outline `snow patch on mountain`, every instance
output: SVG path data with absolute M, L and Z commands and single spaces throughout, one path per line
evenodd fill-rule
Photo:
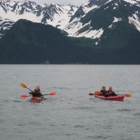
M 111 30 L 113 25 L 113 24 L 112 23 L 109 27 Z
M 76 18 L 64 28 L 64 30 L 69 33 L 69 36 L 73 36 L 77 31 L 83 27 L 82 23 L 79 21 L 81 19 Z
M 89 5 L 89 1 L 88 3 L 82 5 L 82 8 L 85 14 L 86 14 L 92 10 L 95 9 L 99 8 L 100 7 L 96 5 L 92 5 L 91 7 L 87 5 Z
M 134 24 L 137 30 L 140 31 L 140 21 L 139 23 L 138 18 L 128 17 L 129 21 L 130 24 Z M 137 17 L 137 15 L 132 15 L 135 17 Z
M 53 14 L 55 15 L 53 16 L 51 21 L 49 18 L 46 22 L 46 23 L 51 25 L 55 27 L 57 27 L 61 29 L 62 29 L 68 24 L 71 17 L 75 12 L 77 9 L 78 8 L 73 8 L 73 10 L 72 12 L 70 6 L 64 6 L 58 7 L 58 6 L 56 7 L 60 10 L 57 10 L 57 14 Z
M 2 17 L 9 18 L 10 16 L 10 19 L 16 22 L 17 20 L 21 19 L 25 19 L 36 22 L 40 22 L 40 20 L 38 20 L 42 18 L 41 16 L 39 19 L 36 17 L 37 16 L 32 13 L 26 12 L 25 11 L 24 15 L 14 14 L 13 12 L 9 11 L 8 14 L 3 12 L 2 13 L 0 9 L 0 12 L 2 16 Z
M 108 4 L 108 3 L 112 2 L 112 0 L 108 0 L 104 5 Z
M 104 10 L 108 9 L 110 7 L 106 7 Z
M 121 20 L 123 19 L 114 17 L 114 19 L 113 23 L 116 22 L 123 21 Z
M 123 0 L 125 1 L 132 4 L 136 4 L 137 2 L 134 0 Z
M 9 20 L 11 19 L 5 19 L 1 17 L 0 18 L 0 39 L 6 32 L 7 31 L 13 26 L 14 22 L 14 21 Z
M 100 38 L 104 31 L 102 28 L 98 30 L 93 30 L 91 26 L 90 28 L 90 23 L 92 22 L 87 23 L 83 25 L 81 24 L 83 23 L 79 22 L 75 19 L 75 21 L 70 24 L 69 27 L 68 27 L 64 30 L 68 31 L 69 34 L 70 32 L 69 36 L 78 37 L 84 37 L 93 39 Z M 85 27 L 86 29 L 84 32 Z
M 104 31 L 102 28 L 98 30 L 88 30 L 76 36 L 77 37 L 85 37 L 94 39 L 99 38 L 100 38 Z

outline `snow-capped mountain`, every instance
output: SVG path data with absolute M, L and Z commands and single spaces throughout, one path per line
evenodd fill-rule
M 39 5 L 34 2 L 26 0 L 27 1 L 21 2 L 13 2 L 5 0 L 0 0 L 0 16 L 6 18 L 8 18 L 16 22 L 18 20 L 23 18 L 24 19 L 30 20 L 34 22 L 39 22 L 46 24 L 48 24 L 48 22 L 52 24 L 56 24 L 60 18 L 60 20 L 67 20 L 68 17 L 70 18 L 70 16 L 74 14 L 74 12 L 78 9 L 76 8 L 78 7 L 69 5 L 67 6 L 62 6 L 57 4 L 53 4 L 47 5 L 48 4 Z M 65 18 L 64 15 L 65 15 L 66 15 Z M 67 19 L 66 16 L 67 16 L 68 16 Z
M 4 19 L 0 17 L 0 38 L 4 35 L 6 31 L 10 29 L 15 22 L 8 19 Z
M 13 22 L 13 21 L 15 22 L 20 19 L 26 19 L 31 21 L 40 23 L 45 24 L 49 24 L 55 27 L 60 27 L 58 28 L 62 29 L 68 24 L 71 17 L 74 14 L 78 7 L 77 6 L 67 5 L 49 4 L 51 5 L 44 4 L 40 5 L 35 3 L 36 2 L 25 0 L 27 1 L 21 2 L 12 2 L 9 0 L 0 0 L 0 16 L 2 20 L 3 18 L 3 22 L 4 22 L 8 21 L 4 19 L 9 19 L 9 21 Z M 8 28 L 9 28 L 8 24 L 7 27 Z
M 125 20 L 127 21 L 128 19 L 128 23 L 131 24 L 135 25 L 136 29 L 140 31 L 140 0 L 90 0 L 88 3 L 81 5 L 75 13 L 70 20 L 70 22 L 64 30 L 69 33 L 69 36 L 80 37 L 84 37 L 96 39 L 94 38 L 100 38 L 103 34 L 105 30 L 105 29 L 110 28 L 108 29 L 113 29 L 114 27 L 113 25 L 117 23 Z M 106 17 L 105 22 L 106 20 L 107 24 L 104 28 L 104 21 L 101 19 L 104 19 L 105 15 Z M 101 25 L 100 28 L 97 28 L 96 24 Z
M 79 7 L 74 6 L 70 5 L 66 5 L 50 4 L 51 5 L 44 4 L 40 5 L 35 3 L 36 2 L 25 0 L 27 1 L 21 2 L 12 2 L 9 0 L 0 0 L 0 29 L 1 37 L 4 32 L 2 26 L 8 29 L 12 26 L 13 23 L 20 19 L 26 19 L 34 22 L 38 22 L 44 24 L 49 24 L 53 26 L 61 29 L 67 32 L 69 36 L 80 37 L 85 37 L 99 40 L 95 43 L 98 44 L 100 39 L 105 33 L 106 32 L 111 30 L 115 30 L 115 28 L 121 22 L 125 24 L 127 23 L 133 25 L 139 32 L 140 30 L 140 0 L 89 0 L 87 3 L 83 4 Z M 2 23 L 7 23 L 5 22 L 9 22 L 10 24 L 3 26 Z

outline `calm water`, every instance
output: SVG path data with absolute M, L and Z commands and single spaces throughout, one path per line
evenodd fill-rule
M 140 140 L 140 69 L 140 65 L 0 65 L 0 139 L 3 140 L 44 140 L 117 140 Z M 125 98 L 124 102 L 108 101 L 101 100 L 88 95 L 89 92 L 93 92 L 96 90 L 100 90 L 103 84 L 107 87 L 112 86 L 115 91 L 120 94 L 131 93 L 133 97 L 129 98 Z M 28 90 L 21 87 L 19 83 L 24 82 L 29 88 L 34 89 L 35 85 L 40 85 L 43 94 L 53 91 L 57 91 L 57 95 L 52 97 L 50 96 L 46 96 L 47 100 L 45 100 L 40 103 L 31 103 L 28 98 L 24 99 L 20 99 L 20 94 L 28 94 Z

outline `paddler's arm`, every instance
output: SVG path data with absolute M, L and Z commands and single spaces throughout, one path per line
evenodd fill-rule
M 34 92 L 32 91 L 33 92 L 29 92 L 29 94 L 33 95 Z

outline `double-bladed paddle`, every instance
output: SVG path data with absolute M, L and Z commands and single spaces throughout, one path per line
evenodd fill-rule
M 24 88 L 26 88 L 31 91 L 33 91 L 31 89 L 27 87 L 24 83 L 19 84 Z M 56 95 L 56 92 L 51 92 L 48 94 L 42 94 L 45 95 L 52 95 L 50 96 Z M 26 98 L 30 96 L 28 95 L 24 94 L 19 97 L 21 98 Z
M 31 91 L 33 91 L 27 87 L 24 83 L 19 84 L 24 88 L 26 88 Z

